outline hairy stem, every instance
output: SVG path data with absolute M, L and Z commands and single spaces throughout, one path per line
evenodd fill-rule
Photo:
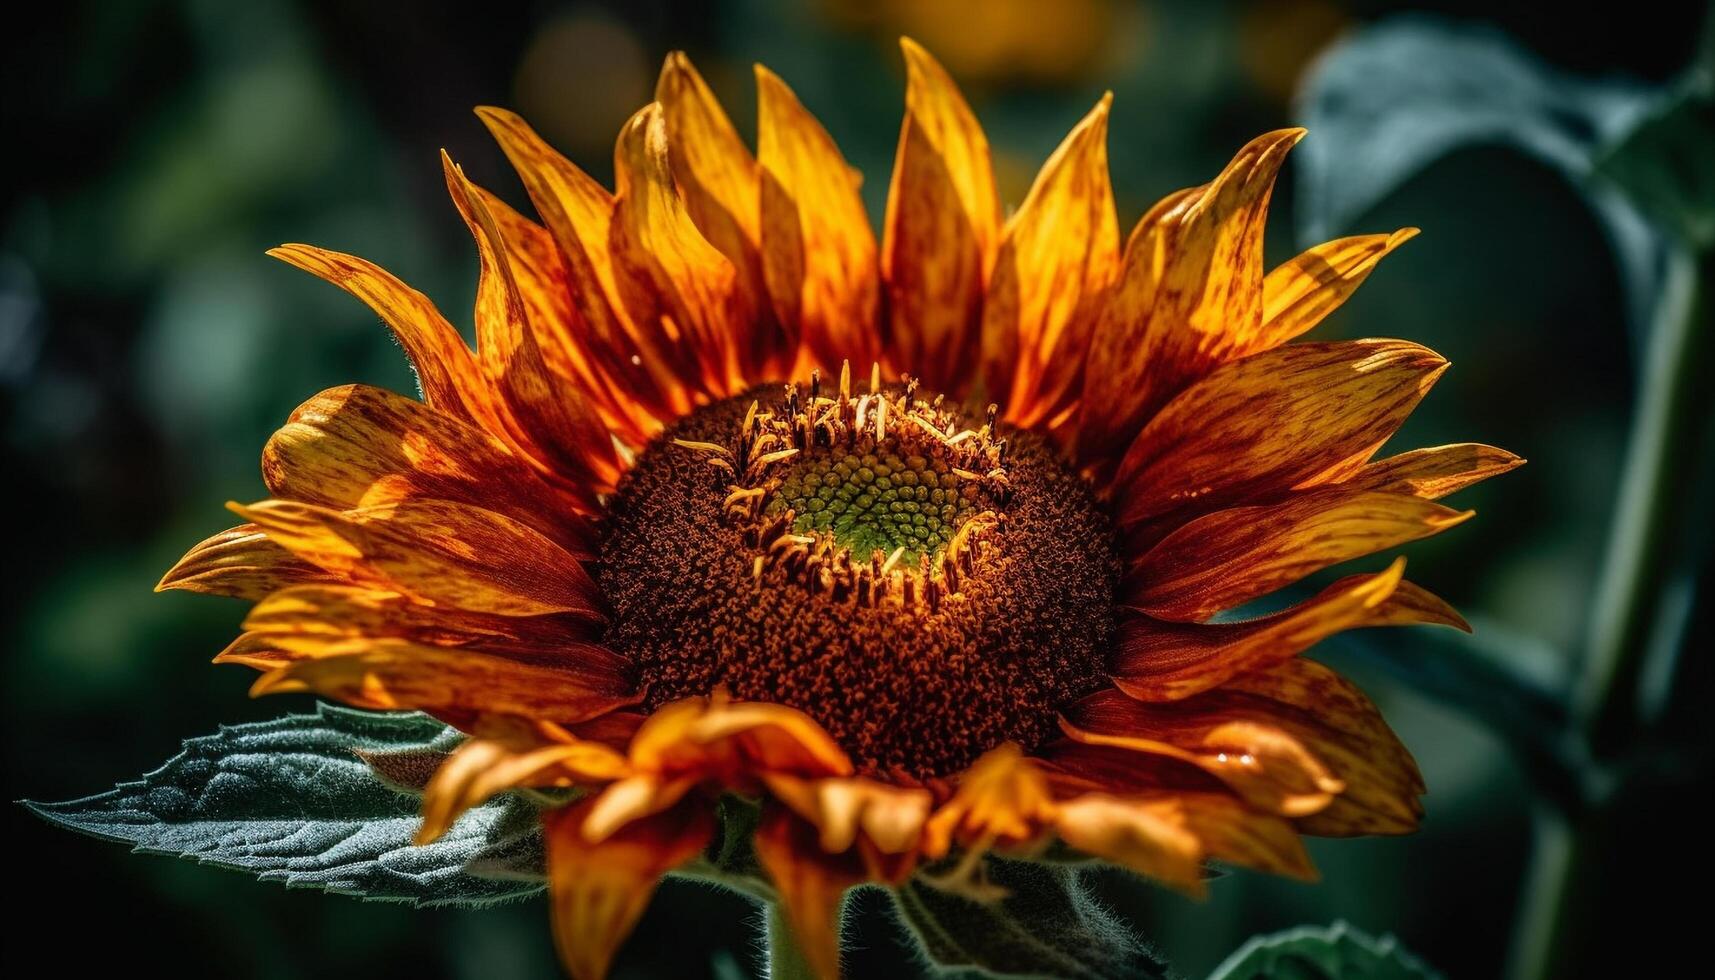
M 798 945 L 781 907 L 778 903 L 765 904 L 764 937 L 766 948 L 766 980 L 815 980 L 815 975 Z

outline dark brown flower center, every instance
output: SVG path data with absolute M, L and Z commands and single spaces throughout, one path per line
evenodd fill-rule
M 1119 571 L 1110 522 L 1083 479 L 1065 465 L 1050 442 L 1032 433 L 1003 431 L 905 387 L 861 396 L 773 385 L 699 409 L 670 428 L 641 454 L 610 503 L 598 577 L 613 611 L 605 641 L 637 662 L 649 707 L 723 687 L 737 699 L 773 701 L 801 709 L 822 724 L 866 772 L 919 779 L 949 775 L 1007 739 L 1032 748 L 1055 735 L 1057 708 L 1101 686 L 1104 657 L 1114 634 L 1113 599 Z

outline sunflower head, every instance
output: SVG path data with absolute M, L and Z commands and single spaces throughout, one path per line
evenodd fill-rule
M 1070 850 L 1201 893 L 1208 861 L 1309 876 L 1300 834 L 1404 833 L 1417 825 L 1423 784 L 1411 759 L 1363 693 L 1301 652 L 1351 627 L 1463 621 L 1393 564 L 1335 580 L 1277 613 L 1238 619 L 1229 612 L 1336 565 L 1439 532 L 1470 516 L 1435 500 L 1520 461 L 1476 443 L 1378 455 L 1447 364 L 1408 341 L 1293 342 L 1341 303 L 1412 230 L 1335 240 L 1266 270 L 1261 235 L 1274 178 L 1301 130 L 1259 136 L 1208 184 L 1174 193 L 1144 215 L 1122 247 L 1106 161 L 1107 96 L 1078 123 L 1004 221 L 982 128 L 940 65 L 908 40 L 905 115 L 879 241 L 858 196 L 858 177 L 783 80 L 758 68 L 759 139 L 754 155 L 684 56 L 668 57 L 656 96 L 618 135 L 614 189 L 592 180 L 507 111 L 478 110 L 527 187 L 537 218 L 524 217 L 443 160 L 448 189 L 479 253 L 475 351 L 428 299 L 363 259 L 298 244 L 272 253 L 362 298 L 389 324 L 418 372 L 420 399 L 357 385 L 321 392 L 296 410 L 263 451 L 269 500 L 231 507 L 245 522 L 196 545 L 161 585 L 252 599 L 244 633 L 217 659 L 261 669 L 255 692 L 310 691 L 369 709 L 422 709 L 466 733 L 422 787 L 425 842 L 494 793 L 543 787 L 546 870 L 562 957 L 576 976 L 600 976 L 664 873 L 708 874 L 778 901 L 815 972 L 837 974 L 840 896 L 863 881 L 992 898 L 983 858 Z M 724 864 L 737 834 L 749 863 Z

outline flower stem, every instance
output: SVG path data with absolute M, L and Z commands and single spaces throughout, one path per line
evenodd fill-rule
M 766 946 L 766 980 L 815 980 L 815 975 L 798 945 L 779 903 L 769 903 L 764 906 L 765 924 L 764 938 Z

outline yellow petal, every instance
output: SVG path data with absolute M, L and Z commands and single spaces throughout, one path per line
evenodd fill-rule
M 1464 443 L 1414 450 L 1368 464 L 1340 483 L 1342 486 L 1397 493 L 1407 493 L 1430 499 L 1437 499 L 1470 485 L 1511 470 L 1523 464 L 1524 460 L 1505 450 L 1475 443 Z
M 684 807 L 636 824 L 599 843 L 589 842 L 579 830 L 589 804 L 578 804 L 544 814 L 546 854 L 555 941 L 563 965 L 576 980 L 599 980 L 606 975 L 615 951 L 633 929 L 662 875 L 695 857 L 711 841 L 716 828 L 712 817 L 702 808 Z
M 1263 283 L 1263 323 L 1256 337 L 1248 343 L 1246 353 L 1274 347 L 1307 332 L 1341 304 L 1363 283 L 1378 261 L 1418 234 L 1417 228 L 1405 228 L 1388 235 L 1366 235 L 1340 239 L 1316 246 L 1269 272 Z
M 427 404 L 473 422 L 493 434 L 500 431 L 501 423 L 475 358 L 458 333 L 427 297 L 366 260 L 306 245 L 289 244 L 270 250 L 268 254 L 336 285 L 369 305 L 393 331 L 414 367 Z
M 491 106 L 476 110 L 519 174 L 537 210 L 559 246 L 572 287 L 571 298 L 589 335 L 587 346 L 617 392 L 648 408 L 656 432 L 662 423 L 681 416 L 692 404 L 680 371 L 680 358 L 657 323 L 634 323 L 623 300 L 610 248 L 615 203 L 612 195 L 548 145 L 517 115 Z
M 1367 340 L 1337 343 L 1289 345 L 1222 366 L 1183 392 L 1149 422 L 1128 450 L 1114 480 L 1120 523 L 1127 527 L 1192 502 L 1207 510 L 1263 492 L 1285 490 L 1361 452 L 1371 451 L 1395 431 L 1446 367 L 1445 361 L 1424 347 L 1402 341 Z
M 1205 891 L 1201 870 L 1202 846 L 1198 836 L 1187 828 L 1181 806 L 1173 799 L 1124 799 L 1102 794 L 1085 794 L 1060 804 L 1055 820 L 1056 833 L 1066 844 L 1088 855 L 1110 861 L 1200 897 Z
M 593 406 L 582 398 L 570 378 L 556 377 L 550 370 L 539 338 L 544 332 L 531 323 L 499 227 L 464 174 L 443 152 L 443 165 L 450 194 L 477 243 L 480 265 L 475 314 L 479 351 L 484 370 L 508 411 L 500 413 L 506 428 L 501 434 L 520 455 L 535 460 L 544 471 L 564 478 L 562 482 L 591 514 L 599 510 L 598 494 L 611 491 L 620 473 L 612 439 Z
M 921 376 L 929 388 L 961 398 L 969 384 L 969 365 L 979 352 L 980 308 L 988 268 L 999 237 L 999 212 L 988 142 L 973 113 L 944 69 L 915 42 L 902 38 L 908 77 L 906 110 L 887 202 L 881 263 L 889 301 L 887 353 L 894 367 Z
M 334 575 L 303 560 L 270 539 L 257 525 L 248 523 L 221 532 L 196 544 L 165 574 L 156 587 L 156 591 L 180 590 L 257 600 L 278 589 L 295 585 L 336 581 Z
M 1459 512 L 1413 496 L 1331 488 L 1299 493 L 1280 503 L 1221 510 L 1187 523 L 1133 562 L 1122 603 L 1156 618 L 1181 622 L 1198 621 L 1273 591 L 1331 565 L 1439 533 L 1471 517 L 1472 511 Z
M 619 684 L 607 690 L 592 689 L 586 676 L 469 651 L 434 647 L 397 640 L 368 640 L 365 652 L 295 661 L 263 675 L 253 685 L 251 695 L 308 692 L 335 698 L 357 707 L 379 710 L 413 709 L 452 714 L 506 714 L 566 724 L 582 722 L 637 701 Z
M 622 776 L 626 768 L 623 756 L 602 745 L 588 742 L 524 745 L 508 740 L 474 737 L 460 745 L 433 776 L 423 792 L 423 823 L 414 839 L 418 845 L 439 839 L 464 812 L 505 791 L 522 786 L 565 786 L 583 782 L 605 782 Z
M 1222 688 L 1188 700 L 1146 705 L 1112 689 L 1087 697 L 1070 708 L 1061 723 L 1066 733 L 1076 741 L 1176 759 L 1194 765 L 1224 782 L 1251 805 L 1285 816 L 1304 816 L 1328 807 L 1345 786 L 1306 742 L 1287 729 L 1258 699 L 1236 698 Z
M 352 384 L 323 391 L 299 406 L 263 449 L 262 468 L 265 483 L 274 496 L 343 509 L 430 497 L 484 506 L 535 528 L 578 557 L 593 557 L 595 538 L 589 523 L 569 512 L 575 501 L 550 487 L 490 434 L 408 398 L 378 388 Z
M 837 777 L 805 780 L 782 774 L 764 778 L 774 796 L 819 830 L 820 847 L 827 853 L 843 853 L 865 838 L 884 854 L 907 854 L 917 849 L 932 801 L 930 791 L 916 787 L 901 787 L 860 777 Z
M 1007 223 L 987 289 L 982 321 L 983 373 L 989 395 L 1003 403 L 1006 419 L 1021 427 L 1033 427 L 1058 414 L 1077 396 L 1093 324 L 1117 271 L 1118 229 L 1106 151 L 1107 122 L 1112 98 L 1110 93 L 1075 127 L 1043 167 L 1023 204 Z
M 756 856 L 775 887 L 790 928 L 814 975 L 822 980 L 839 980 L 839 917 L 845 891 L 865 879 L 861 869 L 847 856 L 825 854 L 817 844 L 814 830 L 784 808 L 768 808 L 756 832 L 754 843 Z
M 646 328 L 655 324 L 667 342 L 664 352 L 679 369 L 679 376 L 692 386 L 717 397 L 735 393 L 746 386 L 739 351 L 748 349 L 750 317 L 740 317 L 733 265 L 697 229 L 673 181 L 665 122 L 659 104 L 652 104 L 633 116 L 622 130 L 615 148 L 616 196 L 612 249 L 622 295 L 632 319 Z
M 838 370 L 843 360 L 867 367 L 880 355 L 877 314 L 878 290 L 876 243 L 858 190 L 860 178 L 847 164 L 829 135 L 778 76 L 757 65 L 759 154 L 763 174 L 761 205 L 764 271 L 776 314 L 791 334 L 801 337 L 813 361 L 829 371 Z
M 1184 816 L 1186 824 L 1198 837 L 1209 857 L 1242 867 L 1309 880 L 1316 879 L 1316 872 L 1300 836 L 1290 821 L 1254 810 L 1233 797 L 1214 793 L 1178 793 L 1174 798 Z
M 794 332 L 772 322 L 760 251 L 762 236 L 758 163 L 746 147 L 710 88 L 682 51 L 668 54 L 659 77 L 655 94 L 665 118 L 673 174 L 690 215 L 701 234 L 732 263 L 746 310 L 766 321 L 755 325 L 753 346 L 740 354 L 747 376 L 780 378 L 791 368 L 797 340 Z
M 1089 373 L 1097 389 L 1083 419 L 1093 425 L 1089 437 L 1079 436 L 1087 452 L 1112 452 L 1152 414 L 1186 386 L 1224 362 L 1256 352 L 1263 319 L 1263 231 L 1274 181 L 1287 153 L 1305 134 L 1302 129 L 1284 129 L 1260 136 L 1242 149 L 1214 181 L 1193 193 L 1173 195 L 1168 206 L 1154 209 L 1129 244 L 1124 276 L 1140 278 L 1131 288 L 1150 295 L 1146 316 L 1140 320 L 1104 317 L 1091 350 Z
M 851 775 L 850 760 L 822 727 L 802 712 L 783 705 L 760 702 L 731 702 L 723 697 L 687 699 L 664 706 L 653 714 L 633 740 L 629 757 L 640 771 L 676 774 L 699 771 L 717 779 L 773 772 L 809 777 Z
M 579 562 L 545 536 L 496 512 L 468 505 L 426 498 L 341 511 L 289 501 L 269 500 L 248 506 L 229 504 L 229 508 L 259 525 L 273 540 L 305 560 L 357 584 L 403 593 L 420 601 L 499 615 L 538 615 L 562 612 L 599 616 L 600 597 L 592 579 Z
M 931 816 L 925 827 L 923 851 L 930 859 L 944 856 L 955 844 L 980 850 L 990 847 L 1015 848 L 1037 842 L 1052 824 L 1054 807 L 1046 779 L 1015 743 L 1008 742 L 986 753 L 959 776 L 956 793 Z
M 1141 615 L 1123 620 L 1109 670 L 1116 686 L 1132 697 L 1146 701 L 1177 700 L 1220 685 L 1240 673 L 1264 668 L 1295 656 L 1326 637 L 1347 629 L 1424 621 L 1447 622 L 1436 610 L 1417 610 L 1412 602 L 1394 603 L 1405 562 L 1400 557 L 1385 572 L 1349 577 L 1333 584 L 1312 599 L 1284 611 L 1246 621 L 1212 624 L 1167 622 Z

